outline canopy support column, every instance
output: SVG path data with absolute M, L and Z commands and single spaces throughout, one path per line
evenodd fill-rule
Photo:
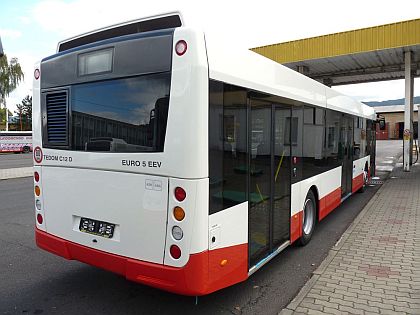
M 411 67 L 412 55 L 411 51 L 406 51 L 404 56 L 405 58 L 405 97 L 404 120 L 404 137 L 403 135 L 404 146 L 403 159 L 404 171 L 410 171 L 410 167 L 412 163 L 413 136 L 413 92 L 414 78 Z

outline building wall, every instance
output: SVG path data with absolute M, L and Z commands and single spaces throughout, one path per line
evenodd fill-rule
M 388 131 L 388 138 L 391 139 L 398 139 L 402 137 L 402 134 L 400 137 L 399 132 L 399 131 L 397 123 L 404 123 L 404 112 L 395 112 L 391 113 L 381 113 L 379 114 L 385 117 L 385 121 L 387 125 Z M 418 113 L 414 111 L 413 120 L 414 122 L 418 121 Z

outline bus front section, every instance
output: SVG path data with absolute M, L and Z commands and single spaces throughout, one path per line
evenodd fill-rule
M 33 128 L 36 241 L 39 247 L 68 259 L 75 259 L 123 275 L 128 279 L 180 294 L 201 295 L 216 290 L 209 285 L 208 246 L 208 179 L 207 144 L 208 68 L 203 34 L 181 27 L 168 27 L 163 29 L 121 34 L 106 28 L 105 33 L 91 34 L 65 43 L 63 50 L 37 64 L 34 73 L 34 116 Z

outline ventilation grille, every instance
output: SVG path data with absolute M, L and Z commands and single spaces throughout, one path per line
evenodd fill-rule
M 68 103 L 67 90 L 58 92 L 47 94 L 46 99 L 47 125 L 47 140 L 50 145 L 64 146 L 68 146 L 68 134 L 67 130 L 68 124 Z

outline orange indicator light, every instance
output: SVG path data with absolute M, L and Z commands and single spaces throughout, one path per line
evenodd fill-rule
M 228 261 L 225 259 L 224 259 L 220 262 L 220 266 L 221 266 L 223 267 L 227 265 Z
M 40 187 L 39 186 L 35 186 L 35 194 L 36 196 L 40 196 L 41 192 Z
M 176 206 L 173 211 L 175 219 L 179 221 L 182 221 L 183 220 L 185 216 L 185 212 L 184 211 L 181 207 L 177 206 Z

